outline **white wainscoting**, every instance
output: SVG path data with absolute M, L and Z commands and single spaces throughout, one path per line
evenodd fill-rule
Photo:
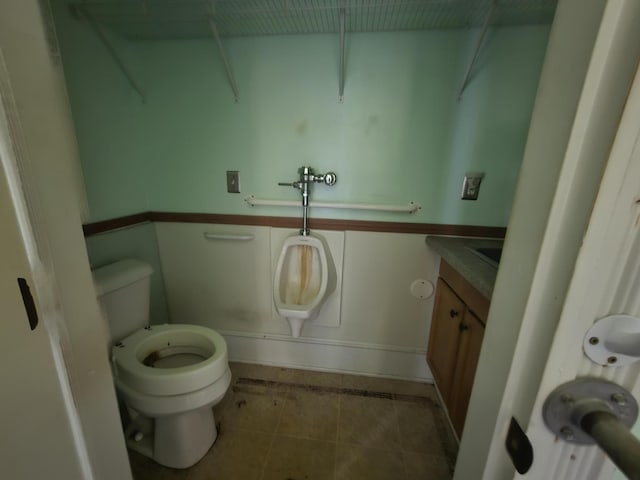
M 425 361 L 426 350 L 403 347 L 311 338 L 293 338 L 289 336 L 228 331 L 220 331 L 227 343 L 230 361 L 265 364 L 283 367 L 384 377 L 420 381 L 433 383 L 433 376 Z
M 197 324 L 212 328 L 226 336 L 231 360 L 300 368 L 430 381 L 432 377 L 424 360 L 434 298 L 418 298 L 412 294 L 411 284 L 420 278 L 435 283 L 439 258 L 426 246 L 424 235 L 348 231 L 344 232 L 324 231 L 317 232 L 327 238 L 341 272 L 342 286 L 334 294 L 334 306 L 322 313 L 336 318 L 321 324 L 311 321 L 304 325 L 301 339 L 292 339 L 287 321 L 273 313 L 273 259 L 287 230 L 253 226 L 167 223 L 158 223 L 156 227 L 170 322 Z M 204 234 L 220 235 L 221 240 L 209 240 Z M 230 235 L 252 240 L 224 240 Z

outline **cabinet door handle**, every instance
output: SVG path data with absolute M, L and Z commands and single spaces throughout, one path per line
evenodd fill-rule
M 464 331 L 469 329 L 469 326 L 461 322 L 458 327 L 460 332 L 464 332 Z
M 455 310 L 456 309 L 451 309 L 449 313 L 450 317 L 453 318 L 457 317 L 459 315 L 459 311 Z

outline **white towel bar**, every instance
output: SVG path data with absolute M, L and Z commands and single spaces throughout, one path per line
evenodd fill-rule
M 420 204 L 412 201 L 405 205 L 391 205 L 371 204 L 349 203 L 341 203 L 325 202 L 309 201 L 309 207 L 316 208 L 327 208 L 346 209 L 361 210 L 380 211 L 406 213 L 414 213 L 422 208 Z M 252 206 L 271 206 L 294 207 L 301 207 L 301 201 L 277 200 L 260 199 L 252 195 L 245 198 L 245 202 Z
M 220 240 L 241 241 L 249 241 L 254 239 L 254 234 L 220 234 L 205 232 L 204 235 L 205 239 L 212 240 Z

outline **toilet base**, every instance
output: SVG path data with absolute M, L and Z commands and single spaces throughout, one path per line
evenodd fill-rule
M 152 459 L 162 465 L 173 468 L 182 469 L 190 467 L 199 461 L 209 450 L 217 438 L 217 432 L 212 407 L 208 406 L 199 409 L 175 415 L 162 416 L 152 419 L 139 414 L 126 430 L 127 446 L 133 450 Z

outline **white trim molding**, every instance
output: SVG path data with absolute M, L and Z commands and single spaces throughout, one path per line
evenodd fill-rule
M 286 335 L 264 334 L 223 330 L 218 332 L 226 339 L 229 355 L 229 360 L 250 363 L 257 363 L 292 368 L 392 378 L 433 383 L 433 377 L 426 363 L 426 350 L 395 346 L 312 338 L 294 338 Z

